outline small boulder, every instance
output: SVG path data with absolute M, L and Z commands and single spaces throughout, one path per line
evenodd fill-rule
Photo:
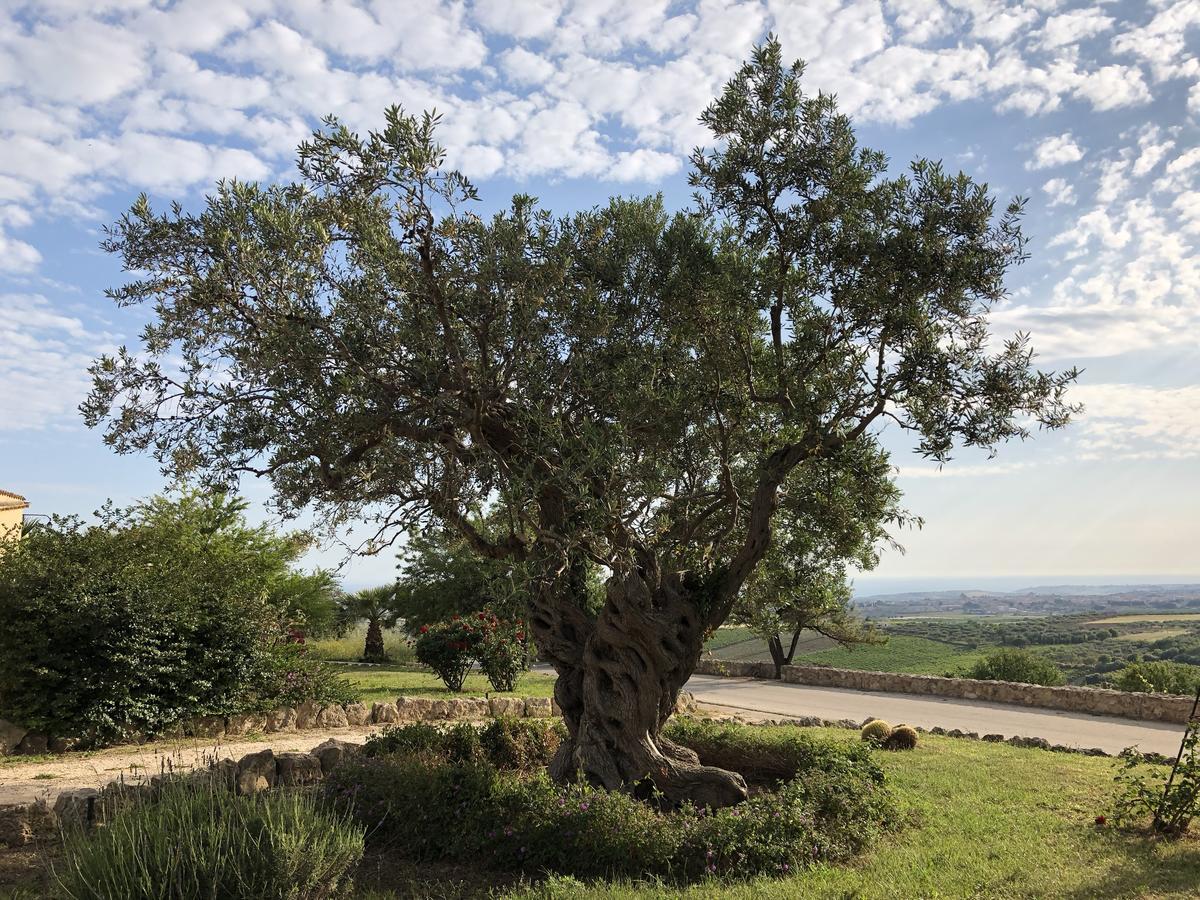
M 307 730 L 317 727 L 317 720 L 322 707 L 314 701 L 307 701 L 296 707 L 295 729 L 300 730 Z
M 510 717 L 519 718 L 525 716 L 525 702 L 522 698 L 508 697 L 493 697 L 488 700 L 489 712 L 492 717 Z
M 346 712 L 340 705 L 327 705 L 322 708 L 318 714 L 316 722 L 319 728 L 326 729 L 346 728 L 349 724 Z
M 1004 735 L 996 733 L 984 734 L 981 739 L 986 742 L 998 743 L 1004 741 Z
M 97 816 L 97 803 L 101 793 L 95 788 L 86 787 L 62 791 L 56 798 L 53 809 L 61 824 L 66 825 L 80 825 L 89 824 L 95 821 Z
M 427 698 L 401 696 L 397 698 L 396 705 L 400 722 L 409 722 L 424 721 L 433 718 L 432 709 L 434 701 Z
M 319 782 L 323 774 L 321 762 L 319 758 L 309 753 L 289 752 L 284 752 L 276 755 L 277 770 L 276 775 L 276 783 L 285 786 L 307 785 Z
M 454 718 L 454 701 L 446 700 L 431 700 L 427 719 L 435 721 L 445 721 Z
M 1036 737 L 1030 737 L 1014 736 L 1006 741 L 1011 745 L 1023 748 L 1038 749 L 1049 750 L 1051 745 L 1047 739 Z
M 371 708 L 360 702 L 345 704 L 344 713 L 347 721 L 350 726 L 359 726 L 371 724 L 372 719 L 372 713 Z
M 267 749 L 262 751 L 246 755 L 238 762 L 237 775 L 237 792 L 242 795 L 252 795 L 268 789 L 274 785 L 276 776 L 276 765 L 273 750 Z
M 0 756 L 14 754 L 28 732 L 28 730 L 9 721 L 0 718 Z
M 297 714 L 294 708 L 285 706 L 267 712 L 265 718 L 265 731 L 271 733 L 295 730 Z
M 322 773 L 327 775 L 345 759 L 359 753 L 361 749 L 360 745 L 335 739 L 329 739 L 311 750 L 311 755 L 319 760 Z
M 226 734 L 230 736 L 242 736 L 254 733 L 262 733 L 266 731 L 266 715 L 258 712 L 252 712 L 232 715 L 227 717 L 225 726 Z
M 54 737 L 49 740 L 48 744 L 49 752 L 56 754 L 60 754 L 70 752 L 80 746 L 82 742 L 81 739 L 72 737 Z
M 525 698 L 525 717 L 547 717 L 551 715 L 551 706 L 549 698 Z
M 33 804 L 0 807 L 0 845 L 11 847 L 20 847 L 30 844 L 40 837 L 52 835 L 57 832 L 57 820 L 52 811 L 44 802 L 39 801 Z
M 382 701 L 377 701 L 373 703 L 371 710 L 371 721 L 376 724 L 395 723 L 399 721 L 399 715 L 396 704 Z
M 49 742 L 48 737 L 45 733 L 31 731 L 26 733 L 18 745 L 15 753 L 26 755 L 39 755 L 46 754 L 49 749 Z

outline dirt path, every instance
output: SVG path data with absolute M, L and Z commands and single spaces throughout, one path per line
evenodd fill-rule
M 29 803 L 43 797 L 52 804 L 60 792 L 85 787 L 101 787 L 122 777 L 129 781 L 156 775 L 170 767 L 177 771 L 190 769 L 218 758 L 238 759 L 247 754 L 270 748 L 277 752 L 309 750 L 330 738 L 359 743 L 378 729 L 375 725 L 330 730 L 274 733 L 268 736 L 253 735 L 247 738 L 199 739 L 177 739 L 130 746 L 122 746 L 84 753 L 69 753 L 55 758 L 24 762 L 18 757 L 9 757 L 0 762 L 0 805 Z

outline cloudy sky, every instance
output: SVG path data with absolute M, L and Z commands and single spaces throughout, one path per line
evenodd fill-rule
M 858 124 L 862 140 L 888 153 L 897 169 L 916 156 L 936 157 L 989 183 L 1000 196 L 1026 195 L 1033 258 L 1010 279 L 1011 297 L 993 317 L 997 331 L 1030 330 L 1045 366 L 1085 368 L 1076 396 L 1088 410 L 1071 430 L 1005 449 L 993 460 L 965 456 L 939 472 L 912 456 L 898 436 L 888 435 L 911 508 L 928 522 L 922 532 L 900 535 L 909 552 L 887 556 L 877 575 L 886 579 L 943 577 L 967 586 L 991 576 L 1177 577 L 1200 575 L 1200 396 L 1200 0 L 1129 2 L 1052 0 L 406 0 L 92 0 L 0 0 L 0 487 L 28 495 L 36 512 L 89 512 L 109 496 L 125 501 L 163 486 L 151 460 L 113 457 L 77 415 L 90 358 L 136 338 L 140 314 L 115 310 L 101 292 L 122 280 L 117 264 L 98 250 L 101 229 L 141 193 L 194 206 L 217 177 L 287 178 L 296 144 L 330 111 L 359 129 L 374 126 L 387 105 L 439 109 L 451 162 L 476 180 L 488 209 L 520 189 L 561 212 L 602 202 L 608 195 L 662 191 L 673 206 L 687 205 L 686 155 L 707 138 L 695 118 L 756 42 L 773 30 L 790 56 L 807 59 L 807 89 L 833 92 Z M 354 562 L 345 572 L 351 584 L 388 577 L 391 559 Z M 337 563 L 342 551 L 331 548 L 317 559 Z

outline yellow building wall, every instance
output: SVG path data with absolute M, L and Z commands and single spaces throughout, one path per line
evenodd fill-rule
M 20 508 L 0 510 L 0 540 L 20 538 L 22 529 L 22 519 L 24 510 Z

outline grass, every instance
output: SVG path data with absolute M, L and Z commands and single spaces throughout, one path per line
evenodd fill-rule
M 750 628 L 743 626 L 724 626 L 715 630 L 709 639 L 705 642 L 704 649 L 710 651 L 718 650 L 728 646 L 756 639 L 756 634 Z
M 307 652 L 315 657 L 331 661 L 356 661 L 361 658 L 365 644 L 366 624 L 361 624 L 340 637 L 312 638 L 306 641 Z M 407 636 L 399 628 L 384 631 L 384 643 L 385 651 L 395 663 L 407 663 L 414 661 L 414 652 L 407 642 Z
M 360 693 L 363 702 L 394 701 L 399 695 L 440 698 L 496 696 L 552 697 L 556 676 L 533 672 L 526 673 L 519 678 L 511 695 L 500 694 L 492 689 L 485 676 L 475 673 L 468 676 L 460 694 L 451 693 L 437 677 L 427 670 L 418 670 L 396 666 L 350 666 L 344 674 Z
M 984 650 L 963 650 L 949 644 L 924 638 L 893 634 L 883 645 L 866 645 L 849 648 L 837 647 L 796 654 L 794 665 L 818 664 L 847 669 L 916 674 L 942 674 L 948 671 L 965 668 L 973 664 L 985 655 Z
M 741 884 L 695 886 L 691 890 L 632 884 L 590 886 L 562 881 L 531 887 L 515 896 L 591 900 L 659 900 L 676 897 L 734 900 L 782 900 L 793 897 L 868 900 L 875 898 L 1071 898 L 1193 898 L 1200 879 L 1200 839 L 1194 836 L 1176 843 L 1163 843 L 1094 826 L 1095 815 L 1111 812 L 1113 761 L 924 735 L 915 752 L 879 754 L 889 781 L 907 815 L 908 824 L 849 866 L 827 866 L 786 879 L 761 879 Z M 845 739 L 848 732 L 832 730 Z
M 1126 641 L 1144 641 L 1151 642 L 1162 639 L 1175 637 L 1191 633 L 1193 629 L 1185 628 L 1168 628 L 1143 631 L 1119 635 L 1116 639 Z
M 1089 620 L 1087 624 L 1094 625 L 1106 625 L 1147 622 L 1196 621 L 1200 621 L 1200 613 L 1153 613 L 1149 614 L 1142 614 L 1115 616 L 1102 619 Z

